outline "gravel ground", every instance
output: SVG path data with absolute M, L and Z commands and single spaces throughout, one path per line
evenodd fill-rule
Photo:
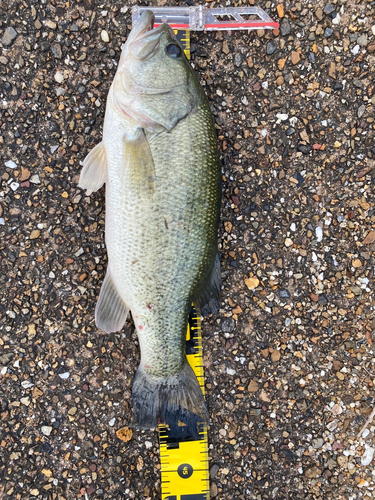
M 349 500 L 374 498 L 375 424 L 370 417 L 375 405 L 374 301 L 375 229 L 374 192 L 375 158 L 375 1 L 275 2 L 260 0 L 258 4 L 281 22 L 280 31 L 192 33 L 192 60 L 213 108 L 223 169 L 223 194 L 219 244 L 222 252 L 223 304 L 219 316 L 202 323 L 208 405 L 213 419 L 209 434 L 211 497 L 219 499 L 270 499 Z M 106 266 L 104 239 L 104 189 L 88 198 L 77 186 L 82 159 L 100 141 L 106 97 L 130 24 L 130 10 L 120 1 L 5 1 L 1 7 L 0 36 L 1 107 L 0 130 L 0 282 L 0 379 L 1 383 L 0 444 L 0 499 L 161 498 L 157 433 L 126 430 L 131 418 L 131 384 L 139 359 L 138 344 L 130 321 L 122 333 L 104 335 L 94 325 L 94 309 Z

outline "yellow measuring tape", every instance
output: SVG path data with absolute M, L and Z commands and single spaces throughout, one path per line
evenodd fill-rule
M 183 48 L 186 56 L 189 60 L 190 58 L 190 30 L 186 29 L 182 30 L 174 30 L 177 39 Z
M 209 500 L 209 474 L 207 428 L 206 424 L 199 424 L 199 432 L 194 436 L 184 436 L 184 426 L 169 430 L 165 425 L 159 425 L 159 438 L 160 448 L 161 470 L 162 500 Z M 188 361 L 196 375 L 203 394 L 204 394 L 204 380 L 202 346 L 201 327 L 200 320 L 193 305 L 190 312 L 187 333 L 186 349 Z
M 159 425 L 159 435 L 161 470 L 161 478 L 162 500 L 209 500 L 209 474 L 207 428 L 206 424 L 198 424 L 198 430 L 194 436 L 187 436 L 184 432 L 184 426 L 171 429 L 163 425 Z M 195 374 L 204 396 L 204 381 L 201 327 L 200 318 L 192 305 L 189 318 L 186 341 L 186 351 L 187 359 Z M 176 37 L 183 48 L 188 59 L 190 59 L 190 31 L 186 29 L 175 30 Z

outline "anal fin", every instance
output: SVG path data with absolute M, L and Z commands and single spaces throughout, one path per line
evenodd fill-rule
M 193 301 L 196 306 L 200 309 L 201 313 L 206 318 L 210 313 L 214 314 L 220 309 L 221 299 L 221 278 L 220 263 L 219 254 L 217 254 L 215 260 L 212 270 L 210 274 L 208 274 L 208 280 L 204 283 L 199 292 L 197 297 Z
M 106 275 L 100 291 L 99 298 L 96 306 L 95 315 L 96 326 L 108 333 L 120 331 L 125 323 L 129 312 L 129 308 L 125 304 L 119 295 L 113 283 L 111 276 L 109 267 L 108 266 Z
M 79 187 L 86 189 L 88 195 L 97 190 L 100 189 L 107 179 L 107 157 L 105 147 L 103 141 L 102 141 L 94 147 L 86 157 L 83 162 L 83 168 L 80 175 L 79 183 Z

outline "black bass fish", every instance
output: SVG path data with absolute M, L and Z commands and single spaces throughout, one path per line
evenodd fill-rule
M 106 182 L 106 220 L 105 237 L 108 255 L 108 266 L 95 311 L 96 325 L 107 333 L 121 330 L 130 310 L 136 327 L 141 351 L 141 361 L 133 383 L 134 422 L 140 428 L 154 428 L 160 423 L 182 421 L 188 426 L 208 421 L 207 409 L 195 375 L 186 360 L 185 341 L 189 309 L 193 301 L 204 313 L 217 311 L 220 306 L 220 267 L 217 255 L 217 234 L 220 199 L 220 171 L 215 130 L 208 102 L 195 74 L 168 24 L 153 29 L 154 16 L 151 11 L 145 11 L 129 36 L 123 48 L 118 68 L 108 95 L 102 140 L 84 159 L 79 185 L 90 193 L 97 190 Z

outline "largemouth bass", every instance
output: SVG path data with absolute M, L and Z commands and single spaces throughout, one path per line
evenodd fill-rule
M 120 331 L 130 310 L 136 327 L 141 351 L 141 361 L 134 380 L 132 392 L 135 424 L 141 428 L 155 428 L 160 422 L 175 425 L 180 421 L 193 428 L 197 421 L 208 421 L 207 409 L 195 375 L 186 360 L 185 343 L 188 315 L 192 301 L 205 313 L 218 310 L 220 302 L 220 268 L 217 253 L 217 233 L 220 199 L 220 171 L 215 130 L 208 102 L 195 74 L 168 24 L 153 29 L 154 15 L 146 10 L 130 34 L 123 48 L 117 71 L 108 94 L 102 140 L 84 159 L 79 186 L 93 193 L 106 183 L 106 218 L 105 238 L 108 255 L 108 266 L 95 311 L 96 325 L 106 332 Z

